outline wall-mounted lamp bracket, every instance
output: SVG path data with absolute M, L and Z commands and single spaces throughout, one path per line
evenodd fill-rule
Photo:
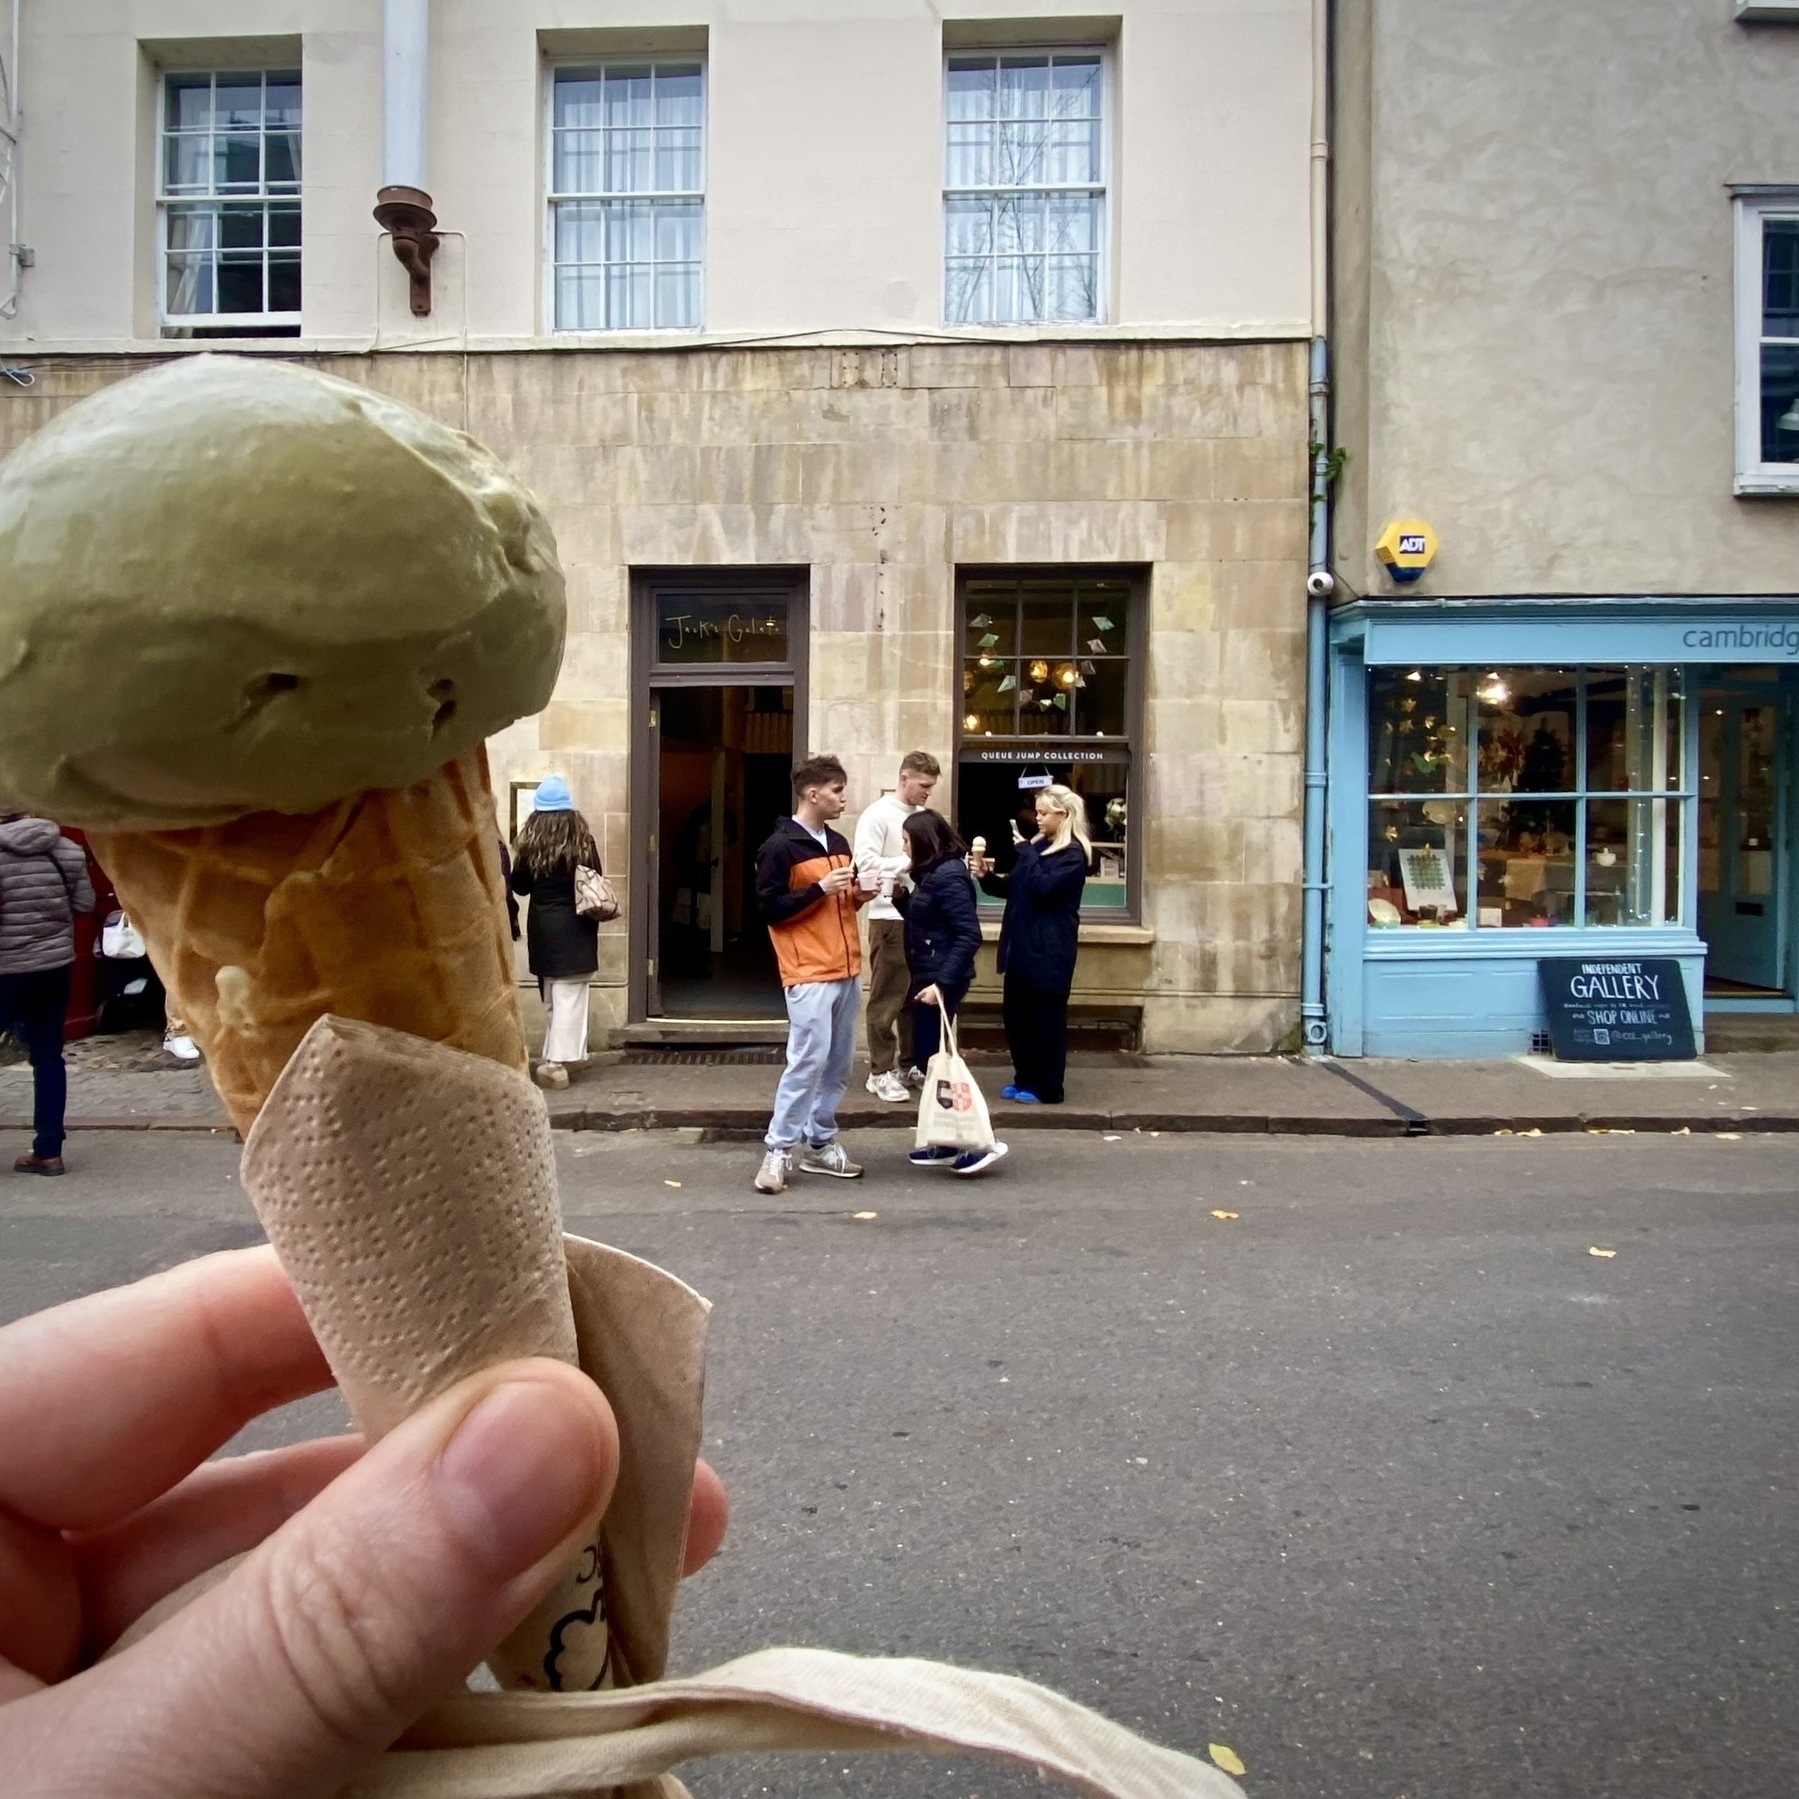
M 431 263 L 441 241 L 435 230 L 437 220 L 429 193 L 407 186 L 385 186 L 379 189 L 373 217 L 391 235 L 394 253 L 410 277 L 410 310 L 416 317 L 428 316 L 432 306 Z

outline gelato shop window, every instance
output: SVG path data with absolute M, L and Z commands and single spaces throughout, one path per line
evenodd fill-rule
M 1137 914 L 1131 782 L 1140 693 L 1138 638 L 1142 614 L 1136 579 L 1111 571 L 1089 574 L 1062 571 L 964 575 L 960 593 L 961 701 L 956 800 L 957 824 L 967 838 L 982 837 L 1001 871 L 1011 867 L 1014 825 L 1026 838 L 1034 833 L 1035 793 L 1051 781 L 1070 787 L 1084 799 L 1095 856 L 1083 898 L 1083 913 L 1122 921 Z
M 1369 670 L 1368 921 L 1373 928 L 1490 929 L 1650 926 L 1680 924 L 1684 808 L 1692 801 L 1684 770 L 1684 698 L 1679 670 L 1664 668 L 1377 668 Z

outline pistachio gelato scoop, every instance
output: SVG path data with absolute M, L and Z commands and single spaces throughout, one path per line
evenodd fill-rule
M 0 464 L 0 803 L 85 828 L 147 831 L 215 824 L 255 811 L 307 813 L 361 790 L 409 786 L 549 700 L 565 637 L 564 587 L 551 533 L 534 500 L 481 445 L 394 400 L 288 363 L 204 354 L 117 384 L 74 407 Z

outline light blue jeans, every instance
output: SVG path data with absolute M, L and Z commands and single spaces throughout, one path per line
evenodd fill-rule
M 769 1149 L 792 1150 L 803 1140 L 813 1148 L 821 1148 L 837 1137 L 837 1109 L 847 1087 L 855 1050 L 860 991 L 858 979 L 804 983 L 784 989 L 790 1023 L 786 1066 L 777 1089 L 772 1120 L 764 1141 Z

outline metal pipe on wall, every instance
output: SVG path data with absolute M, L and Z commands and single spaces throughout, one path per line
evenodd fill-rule
M 383 75 L 384 97 L 382 184 L 429 192 L 427 173 L 427 112 L 429 33 L 429 0 L 385 0 L 383 26 Z
M 4 73 L 6 112 L 4 127 L 5 184 L 7 207 L 7 258 L 9 273 L 9 290 L 0 302 L 0 316 L 9 319 L 16 316 L 21 286 L 21 272 L 26 263 L 19 231 L 19 212 L 20 112 L 18 79 L 21 33 L 21 0 L 11 0 L 10 47 Z
M 378 223 L 390 233 L 394 253 L 409 275 L 411 312 L 416 316 L 428 316 L 432 305 L 431 262 L 440 243 L 432 198 L 427 188 L 429 0 L 383 0 L 383 181 L 373 213 Z
M 1328 617 L 1331 592 L 1329 487 L 1331 481 L 1328 320 L 1329 294 L 1329 96 L 1331 19 L 1329 0 L 1312 0 L 1311 246 L 1312 282 L 1312 337 L 1309 350 L 1308 417 L 1311 467 L 1308 572 L 1306 587 L 1306 694 L 1303 827 L 1301 1014 L 1302 1047 L 1308 1055 L 1326 1054 L 1329 1042 L 1324 973 L 1325 941 L 1328 660 Z

